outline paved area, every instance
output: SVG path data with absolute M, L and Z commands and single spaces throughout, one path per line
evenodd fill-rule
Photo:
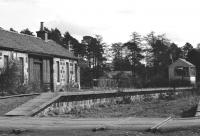
M 0 130 L 20 129 L 31 130 L 65 130 L 80 129 L 78 130 L 87 129 L 92 129 L 100 127 L 103 127 L 107 129 L 120 130 L 118 129 L 127 130 L 146 130 L 158 123 L 164 120 L 164 118 L 135 118 L 131 117 L 127 118 L 85 118 L 79 119 L 59 118 L 46 118 L 26 117 L 0 117 Z M 181 129 L 192 127 L 199 127 L 200 129 L 200 118 L 189 118 L 187 119 L 174 119 L 169 122 L 169 123 L 162 127 L 162 129 L 178 129 L 183 128 Z
M 60 94 L 58 93 L 43 93 L 41 94 L 35 98 L 30 100 L 27 102 L 16 108 L 5 114 L 7 116 L 30 116 L 34 115 L 34 114 L 47 106 L 51 103 L 58 99 L 60 96 Z

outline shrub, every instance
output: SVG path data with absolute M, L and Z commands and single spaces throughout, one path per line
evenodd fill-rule
M 22 84 L 17 87 L 15 91 L 16 93 L 21 94 L 35 93 L 39 93 L 44 91 L 45 90 L 41 87 L 39 87 L 41 86 L 37 84 L 39 83 L 33 82 L 26 84 Z
M 87 68 L 81 68 L 80 71 L 80 83 L 82 88 L 88 88 L 92 87 L 92 77 L 93 79 L 92 74 L 92 70 L 90 68 L 86 67 Z
M 9 60 L 8 64 L 9 65 L 0 69 L 0 89 L 1 95 L 14 94 L 16 94 L 17 93 L 15 89 L 22 84 L 20 80 L 18 64 L 18 61 L 16 60 Z
M 158 74 L 153 76 L 147 81 L 146 80 L 145 87 L 165 87 L 169 86 L 169 82 L 167 78 L 166 78 L 161 75 Z
M 0 91 L 1 95 L 5 95 L 20 94 L 35 92 L 41 92 L 40 84 L 39 86 L 37 83 L 33 83 L 25 84 L 22 82 L 21 81 L 21 76 L 19 70 L 19 64 L 18 60 L 12 59 L 13 60 L 9 60 L 8 64 L 9 65 L 0 69 Z
M 190 81 L 184 80 L 174 80 L 170 81 L 170 86 L 173 87 L 180 87 L 181 86 L 182 87 L 187 86 L 191 86 L 191 85 Z

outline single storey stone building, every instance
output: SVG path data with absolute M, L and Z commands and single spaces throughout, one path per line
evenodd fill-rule
M 179 58 L 178 60 L 177 60 L 169 66 L 169 79 L 170 81 L 177 80 L 185 80 L 189 81 L 193 84 L 197 83 L 196 82 L 196 68 L 194 64 L 193 66 L 193 64 L 189 62 L 184 59 Z
M 19 61 L 22 75 L 23 82 L 24 84 L 33 82 L 47 87 L 50 91 L 59 91 L 62 87 L 66 85 L 73 84 L 80 87 L 80 75 L 78 63 L 78 58 L 75 57 L 72 52 L 71 52 L 55 42 L 51 40 L 48 40 L 47 32 L 43 29 L 43 22 L 41 22 L 40 30 L 37 33 L 37 37 L 26 35 L 0 29 L 0 68 L 5 67 L 11 59 L 16 59 Z

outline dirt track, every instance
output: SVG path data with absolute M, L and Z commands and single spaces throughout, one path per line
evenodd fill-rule
M 108 129 L 121 129 L 140 130 L 145 130 L 149 128 L 163 120 L 165 119 L 163 118 L 105 118 L 101 119 L 95 118 L 73 119 L 59 118 L 44 118 L 24 117 L 0 117 L 0 129 L 13 129 L 17 128 L 21 129 L 38 130 L 57 130 L 78 129 L 91 129 L 102 126 Z M 190 119 L 185 119 L 181 120 L 177 119 L 174 119 L 167 124 L 167 125 L 162 128 L 165 129 L 172 129 L 181 128 L 196 127 L 200 127 L 200 119 L 188 118 Z
M 13 130 L 22 130 L 18 136 L 28 136 L 26 135 L 33 136 L 62 136 L 67 135 L 78 136 L 93 135 L 97 136 L 104 135 L 123 135 L 127 133 L 134 135 L 138 135 L 138 133 L 142 133 L 143 136 L 154 136 L 154 133 L 145 132 L 147 129 L 160 122 L 164 120 L 164 118 L 135 118 L 131 117 L 127 118 L 90 118 L 78 119 L 56 118 L 44 118 L 24 117 L 0 117 L 0 134 L 12 136 L 17 134 L 13 134 Z M 187 133 L 193 132 L 193 130 L 186 131 L 192 128 L 200 128 L 200 119 L 189 118 L 184 120 L 174 119 L 169 122 L 166 126 L 162 127 L 161 131 L 169 133 L 169 131 L 174 132 L 174 130 L 181 130 Z M 94 128 L 103 128 L 103 130 L 100 129 L 100 131 L 94 132 L 93 131 Z M 160 136 L 166 136 L 163 134 Z M 198 131 L 197 134 L 200 134 Z M 175 134 L 177 136 L 176 131 Z

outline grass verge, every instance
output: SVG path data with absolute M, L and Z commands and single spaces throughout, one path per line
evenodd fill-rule
M 24 97 L 15 97 L 4 99 L 0 99 L 0 116 L 2 116 L 6 113 L 21 105 L 26 102 L 35 97 L 37 96 L 26 96 Z

